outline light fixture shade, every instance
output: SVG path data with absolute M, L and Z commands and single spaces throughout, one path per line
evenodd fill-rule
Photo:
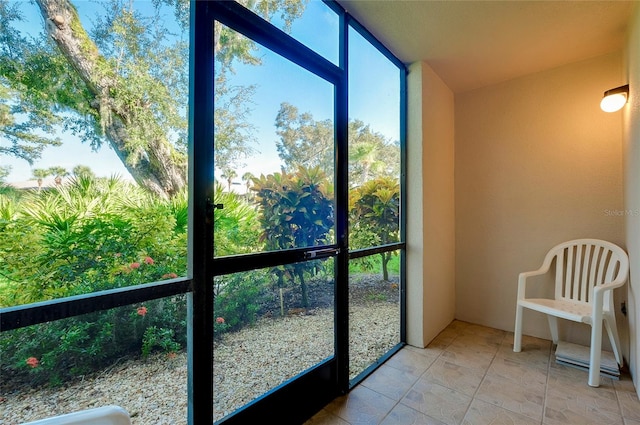
M 619 87 L 605 91 L 604 96 L 601 102 L 600 106 L 603 111 L 608 112 L 614 112 L 619 110 L 626 104 L 628 96 L 629 90 L 629 85 Z

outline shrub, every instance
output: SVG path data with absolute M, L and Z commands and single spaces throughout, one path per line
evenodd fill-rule
M 350 236 L 350 245 L 354 248 L 386 244 L 399 241 L 400 187 L 396 178 L 388 177 L 381 177 L 368 181 L 353 190 L 350 197 L 350 213 L 351 217 Z M 392 252 L 382 252 L 380 256 L 382 264 L 382 272 L 384 281 L 389 280 L 388 269 L 388 264 L 393 254 Z
M 89 177 L 77 177 L 69 186 L 59 186 L 52 191 L 33 192 L 22 197 L 13 208 L 14 212 L 11 219 L 0 222 L 0 273 L 10 286 L 21 290 L 10 293 L 5 290 L 1 292 L 0 306 L 16 305 L 160 280 L 172 276 L 184 275 L 186 271 L 186 194 L 180 194 L 170 201 L 156 199 L 136 187 L 117 179 L 97 179 Z M 131 266 L 140 263 L 140 268 Z
M 121 358 L 141 353 L 145 356 L 158 349 L 173 353 L 186 345 L 186 303 L 184 295 L 147 302 L 143 305 L 123 307 L 0 333 L 0 350 L 3 354 L 0 359 L 0 370 L 8 379 L 24 381 L 33 385 L 37 385 L 47 382 L 54 385 L 59 384 L 69 379 L 99 370 Z
M 255 252 L 263 250 L 264 243 L 260 241 L 261 230 L 256 209 L 251 205 L 241 196 L 232 192 L 225 192 L 221 184 L 216 184 L 214 196 L 214 202 L 217 204 L 222 204 L 224 207 L 215 211 L 214 218 L 214 256 L 222 256 Z
M 10 306 L 173 278 L 186 273 L 187 193 L 177 195 L 169 201 L 155 198 L 135 186 L 116 178 L 100 179 L 89 176 L 78 176 L 68 185 L 61 185 L 52 190 L 24 193 L 20 197 L 0 195 L 0 283 L 0 306 Z M 144 305 L 128 306 L 0 333 L 0 367 L 3 373 L 16 379 L 25 379 L 34 384 L 49 382 L 54 384 L 101 368 L 124 356 L 140 353 L 147 355 L 154 350 L 174 351 L 186 345 L 186 304 L 184 295 L 149 302 Z
M 263 229 L 262 237 L 268 250 L 276 250 L 316 246 L 326 244 L 334 224 L 332 189 L 325 174 L 318 167 L 312 168 L 299 167 L 296 173 L 276 173 L 253 179 L 256 201 L 259 206 L 259 219 Z M 308 307 L 308 290 L 304 275 L 314 270 L 314 265 L 306 262 L 285 266 L 285 273 L 293 281 L 297 278 L 300 283 L 303 308 Z
M 214 315 L 216 319 L 214 323 L 214 335 L 231 330 L 235 330 L 255 322 L 265 295 L 267 278 L 265 270 L 256 270 L 239 274 L 220 276 L 215 278 L 214 301 Z

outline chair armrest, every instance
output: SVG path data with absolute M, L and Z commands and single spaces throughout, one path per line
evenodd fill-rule
M 620 278 L 608 283 L 596 286 L 594 289 L 594 293 L 597 292 L 603 292 L 608 290 L 612 290 L 619 287 L 623 286 L 626 281 L 626 275 L 624 278 Z
M 548 272 L 550 267 L 550 263 L 548 264 L 544 263 L 542 267 L 537 270 L 533 271 L 523 272 L 519 274 L 518 283 L 518 294 L 517 299 L 520 300 L 525 299 L 526 291 L 526 280 L 530 277 L 542 275 Z
M 593 289 L 592 316 L 594 323 L 599 323 L 602 317 L 603 305 L 603 301 L 604 295 L 606 291 L 612 291 L 612 290 L 622 286 L 626 283 L 628 275 L 626 272 L 623 276 L 619 276 L 618 278 L 611 282 L 596 286 Z
M 535 276 L 544 274 L 548 272 L 550 268 L 552 262 L 554 258 L 557 254 L 556 250 L 553 249 L 547 253 L 543 261 L 542 266 L 538 270 L 520 273 L 518 281 L 518 293 L 517 300 L 524 300 L 526 295 L 526 279 Z
M 627 277 L 626 275 L 621 277 L 611 282 L 596 286 L 593 289 L 594 303 L 594 307 L 599 302 L 601 308 L 602 303 L 602 299 L 604 295 L 605 291 L 612 290 L 622 286 L 626 283 Z

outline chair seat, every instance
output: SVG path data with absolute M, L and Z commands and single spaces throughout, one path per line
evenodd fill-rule
M 591 315 L 592 311 L 590 305 L 582 303 L 564 300 L 542 299 L 526 299 L 517 301 L 521 306 L 558 317 L 577 322 L 591 324 Z

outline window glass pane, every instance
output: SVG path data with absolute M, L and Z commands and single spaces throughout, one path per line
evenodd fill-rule
M 349 28 L 349 210 L 349 249 L 361 249 L 383 245 L 399 241 L 400 201 L 400 70 L 353 28 Z M 374 363 L 390 349 L 400 342 L 399 261 L 399 251 L 376 254 L 362 258 L 350 260 L 349 296 L 350 326 L 350 379 L 354 378 Z
M 183 276 L 186 272 L 187 193 L 186 153 L 188 78 L 188 9 L 150 1 L 106 2 L 73 1 L 69 9 L 60 9 L 54 17 L 43 16 L 34 2 L 1 2 L 0 6 L 9 28 L 0 41 L 0 58 L 4 72 L 0 78 L 0 276 L 0 307 L 4 307 Z M 78 23 L 89 36 L 81 42 L 90 47 L 91 56 L 82 49 L 63 57 L 64 40 L 57 41 L 45 32 L 44 21 L 72 19 L 77 8 Z
M 214 201 L 224 207 L 215 211 L 215 256 L 221 256 L 332 244 L 334 240 L 334 89 L 333 85 L 221 24 L 216 23 L 216 38 L 224 41 L 216 52 L 214 131 L 214 155 L 216 184 Z M 251 54 L 229 59 L 224 43 L 233 43 L 244 46 Z
M 117 405 L 127 410 L 137 424 L 187 424 L 187 414 L 186 296 L 181 295 L 79 316 L 0 333 L 0 393 L 2 397 L 0 422 L 10 424 L 20 423 L 110 405 Z
M 214 325 L 214 420 L 220 419 L 286 381 L 334 355 L 334 317 L 333 313 L 334 297 L 334 260 L 330 258 L 216 277 L 215 284 L 214 312 L 216 317 Z
M 350 365 L 349 379 L 354 378 L 400 342 L 400 288 L 399 251 L 394 251 L 351 260 L 349 264 L 349 325 L 350 341 L 349 345 Z M 388 277 L 384 279 L 385 269 Z
M 274 1 L 257 1 L 250 5 L 251 10 L 265 19 L 269 20 L 273 25 L 282 30 L 324 57 L 337 65 L 339 58 L 339 16 L 323 2 L 318 0 L 307 1 L 275 2 L 278 7 L 274 7 Z
M 350 47 L 349 52 L 349 149 L 350 229 L 349 246 L 353 249 L 382 245 L 399 241 L 400 169 L 400 70 L 356 31 L 350 27 L 349 32 Z

